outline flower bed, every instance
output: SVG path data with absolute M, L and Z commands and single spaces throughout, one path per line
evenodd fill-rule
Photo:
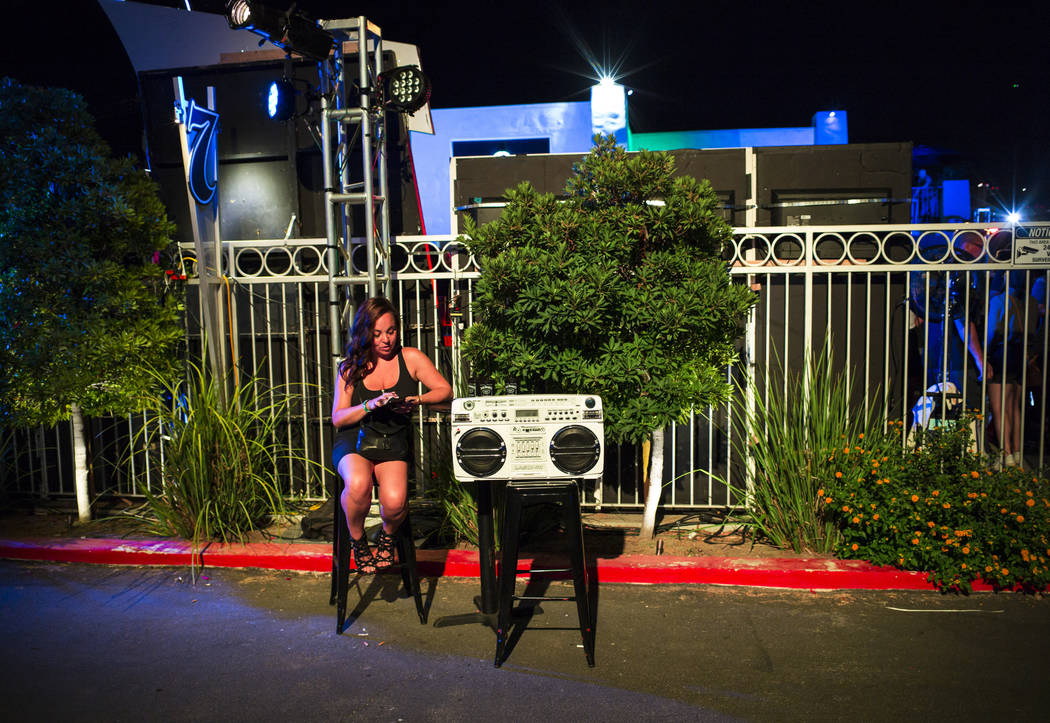
M 930 581 L 944 591 L 970 592 L 973 581 L 981 579 L 999 589 L 1045 590 L 1050 584 L 1050 482 L 1047 477 L 1015 468 L 992 470 L 988 460 L 970 451 L 966 423 L 953 428 L 926 432 L 914 449 L 902 449 L 899 444 L 876 444 L 874 449 L 844 447 L 830 455 L 837 469 L 817 493 L 824 513 L 837 522 L 842 534 L 835 553 L 840 557 L 928 572 Z

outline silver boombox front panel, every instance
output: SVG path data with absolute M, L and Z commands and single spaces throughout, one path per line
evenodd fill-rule
M 604 464 L 604 436 L 602 399 L 594 395 L 515 395 L 460 398 L 453 400 L 451 409 L 453 466 L 458 481 L 490 481 L 540 479 L 596 479 L 602 476 Z

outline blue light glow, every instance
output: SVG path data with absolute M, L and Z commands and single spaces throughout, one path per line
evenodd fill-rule
M 1018 224 L 1021 220 L 1021 216 L 1018 212 L 1014 211 L 1007 214 L 1007 221 L 1012 224 Z
M 276 82 L 272 82 L 269 87 L 267 102 L 267 111 L 270 118 L 274 118 L 277 112 L 280 93 Z

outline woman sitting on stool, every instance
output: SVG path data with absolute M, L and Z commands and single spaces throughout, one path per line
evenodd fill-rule
M 411 455 L 411 414 L 419 404 L 447 402 L 452 396 L 451 386 L 420 349 L 399 346 L 398 313 L 387 299 L 376 297 L 364 302 L 355 316 L 343 361 L 339 364 L 332 415 L 333 424 L 337 429 L 333 445 L 333 462 L 344 484 L 340 500 L 348 525 L 356 567 L 361 573 L 371 573 L 394 564 L 394 537 L 407 512 L 407 487 L 408 465 Z M 383 528 L 374 557 L 364 533 L 364 521 L 371 504 L 373 476 L 379 485 L 379 499 Z M 417 396 L 417 383 L 423 383 L 428 392 Z

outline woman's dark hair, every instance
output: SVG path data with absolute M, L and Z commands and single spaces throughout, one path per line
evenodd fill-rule
M 373 342 L 375 325 L 380 318 L 388 313 L 392 314 L 396 325 L 399 325 L 399 315 L 390 301 L 382 297 L 374 297 L 366 300 L 359 308 L 352 323 L 343 361 L 339 364 L 338 371 L 346 386 L 355 385 L 375 368 L 376 360 Z

